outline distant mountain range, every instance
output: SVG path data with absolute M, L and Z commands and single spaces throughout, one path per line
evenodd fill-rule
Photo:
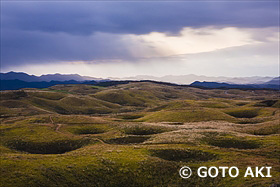
M 168 82 L 178 84 L 184 84 L 188 85 L 196 81 L 201 81 L 214 82 L 234 84 L 267 84 L 267 82 L 271 82 L 268 84 L 279 84 L 279 77 L 263 77 L 259 76 L 249 77 L 218 77 L 200 76 L 192 74 L 186 75 L 169 75 L 161 77 L 150 76 L 144 75 L 140 75 L 133 77 L 129 77 L 119 78 L 109 77 L 108 79 L 96 78 L 97 77 L 82 76 L 78 74 L 50 74 L 38 76 L 33 75 L 29 75 L 25 73 L 21 72 L 10 72 L 6 73 L 0 73 L 0 79 L 3 80 L 16 80 L 16 79 L 27 82 L 36 82 L 47 81 L 45 82 L 54 81 L 66 81 L 73 80 L 82 82 L 83 81 L 88 81 L 92 80 L 97 81 L 122 80 L 150 80 L 164 82 Z
M 54 74 L 40 75 L 42 76 L 29 75 L 25 73 L 21 72 L 10 72 L 6 73 L 0 73 L 0 79 L 3 80 L 19 80 L 27 82 L 40 82 L 44 81 L 48 82 L 53 81 L 68 81 L 72 80 L 79 81 L 92 81 L 90 80 L 99 81 L 106 81 L 106 79 L 97 78 L 93 77 L 83 76 L 76 74 L 57 74 L 59 73 Z
M 77 74 L 70 74 L 66 75 L 60 74 L 51 74 L 39 76 L 29 75 L 25 73 L 19 72 L 11 72 L 7 73 L 0 73 L 1 84 L 0 90 L 15 90 L 23 88 L 45 88 L 59 84 L 91 84 L 105 86 L 119 84 L 126 84 L 130 82 L 144 81 L 165 84 L 178 84 L 187 85 L 190 81 L 195 80 L 189 85 L 193 87 L 208 88 L 222 88 L 229 89 L 233 88 L 242 89 L 275 89 L 280 90 L 279 86 L 280 84 L 280 77 L 244 77 L 238 78 L 216 77 L 199 76 L 195 75 L 171 76 L 158 77 L 148 76 L 140 76 L 123 78 L 118 80 L 118 78 L 103 79 L 92 77 L 81 76 Z M 209 80 L 215 80 L 213 81 L 207 81 Z
M 264 84 L 271 84 L 280 85 L 280 76 L 278 77 L 276 77 L 269 81 Z
M 273 77 L 263 77 L 259 76 L 247 77 L 218 77 L 200 76 L 192 74 L 188 74 L 190 75 L 169 75 L 161 77 L 149 76 L 144 75 L 140 75 L 133 77 L 129 77 L 119 78 L 109 77 L 109 79 L 114 80 L 152 80 L 156 81 L 169 82 L 179 84 L 190 84 L 196 81 L 201 81 L 216 82 L 234 84 L 264 84 L 269 81 L 270 81 L 275 78 Z
M 270 84 L 275 82 L 270 81 L 264 84 L 230 84 L 226 83 L 208 82 L 202 82 L 196 81 L 189 85 L 192 86 L 201 88 L 222 89 L 235 89 L 233 88 L 240 89 L 273 89 L 280 90 L 279 77 L 278 80 L 278 84 Z

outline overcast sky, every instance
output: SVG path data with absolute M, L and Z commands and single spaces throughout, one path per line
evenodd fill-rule
M 52 73 L 77 73 L 83 75 L 98 77 L 120 77 L 140 75 L 152 75 L 156 76 L 194 74 L 212 76 L 279 76 L 279 0 L 269 1 L 212 1 L 178 1 L 174 2 L 154 1 L 139 2 L 135 1 L 121 1 L 117 2 L 107 1 L 36 1 L 1 1 L 1 72 L 16 71 L 22 71 L 37 75 Z

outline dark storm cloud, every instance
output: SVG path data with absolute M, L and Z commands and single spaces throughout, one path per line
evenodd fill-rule
M 34 63 L 45 63 L 61 61 L 88 61 L 96 59 L 103 59 L 107 57 L 120 59 L 127 58 L 134 58 L 126 53 L 127 46 L 118 40 L 120 40 L 116 35 L 102 34 L 102 33 L 91 36 L 70 35 L 65 33 L 50 33 L 34 31 L 23 31 L 3 29 L 2 34 L 4 36 L 1 41 L 2 45 L 1 54 L 2 59 L 0 64 L 4 67 L 7 66 Z
M 66 2 L 30 2 L 4 2 L 2 6 L 3 27 L 25 30 L 32 30 L 48 32 L 62 32 L 87 35 L 97 31 L 104 32 L 141 34 L 148 33 L 152 31 L 167 32 L 176 32 L 185 26 L 196 27 L 200 27 L 210 25 L 222 26 L 253 27 L 278 26 L 278 2 L 218 2 L 146 2 Z
M 125 34 L 146 34 L 154 31 L 175 34 L 184 27 L 202 27 L 209 26 L 224 27 L 228 26 L 241 27 L 252 27 L 256 28 L 263 27 L 278 26 L 279 2 L 227 2 L 223 1 L 219 2 L 123 2 L 70 2 L 72 1 L 52 2 L 4 1 L 1 5 L 1 66 L 4 67 L 26 63 L 36 63 L 62 61 L 67 61 L 90 60 L 104 58 L 133 58 L 126 51 L 127 47 L 119 38 L 109 34 L 101 35 L 97 33 Z

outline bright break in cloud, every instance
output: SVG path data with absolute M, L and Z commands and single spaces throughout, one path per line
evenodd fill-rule
M 278 76 L 279 56 L 279 14 L 279 1 L 271 1 L 263 2 L 259 1 L 233 2 L 229 1 L 167 2 L 73 2 L 69 1 L 57 2 L 30 2 L 2 1 L 1 6 L 1 71 L 23 71 L 34 74 L 55 73 L 77 73 L 85 75 L 102 77 L 115 76 L 119 77 L 143 74 L 160 76 L 165 75 L 193 74 L 239 76 L 267 75 Z

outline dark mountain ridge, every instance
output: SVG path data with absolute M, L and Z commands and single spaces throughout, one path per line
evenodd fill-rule
M 74 81 L 76 80 L 62 81 L 52 81 L 48 82 L 44 81 L 38 82 L 28 82 L 16 79 L 17 80 L 1 80 L 0 89 L 1 90 L 16 90 L 24 88 L 47 88 L 55 85 L 62 84 L 82 84 L 82 82 Z M 88 81 L 88 83 L 97 83 L 94 81 Z
M 73 80 L 67 81 L 52 81 L 48 82 L 44 81 L 40 82 L 27 82 L 19 80 L 1 80 L 0 89 L 1 90 L 16 90 L 24 88 L 47 88 L 55 85 L 62 84 L 86 84 L 105 87 L 114 86 L 122 84 L 126 84 L 138 82 L 149 82 L 157 84 L 160 84 L 168 86 L 194 87 L 198 88 L 207 89 L 241 89 L 246 90 L 267 89 L 280 90 L 280 89 L 279 85 L 267 84 L 243 85 L 229 84 L 225 83 L 209 82 L 201 82 L 197 81 L 193 83 L 190 85 L 181 85 L 172 83 L 147 80 L 135 81 L 130 80 L 126 81 L 108 81 L 104 82 L 90 81 L 77 81 Z
M 280 85 L 280 76 L 278 77 L 276 77 L 269 81 L 264 84 L 271 84 Z
M 93 80 L 93 77 L 86 77 L 75 74 L 64 75 L 60 74 L 51 74 L 39 76 L 29 75 L 25 73 L 19 72 L 20 73 L 14 72 L 7 73 L 1 73 L 0 75 L 1 81 L 0 90 L 16 90 L 24 88 L 45 88 L 53 86 L 59 84 L 90 84 L 98 86 L 102 86 L 104 87 L 117 85 L 122 84 L 127 84 L 131 82 L 150 82 L 154 83 L 167 85 L 172 86 L 188 86 L 201 88 L 208 89 L 269 89 L 280 90 L 279 77 L 277 77 L 265 83 L 261 84 L 235 84 L 215 82 L 209 82 L 203 81 L 205 82 L 196 81 L 189 85 L 183 84 L 178 84 L 167 82 L 162 81 L 146 80 L 117 80 L 99 79 Z
M 209 82 L 203 81 L 205 82 L 196 81 L 189 85 L 191 86 L 203 88 L 218 89 L 269 89 L 280 90 L 280 85 L 278 84 L 233 84 L 223 83 L 213 82 Z

